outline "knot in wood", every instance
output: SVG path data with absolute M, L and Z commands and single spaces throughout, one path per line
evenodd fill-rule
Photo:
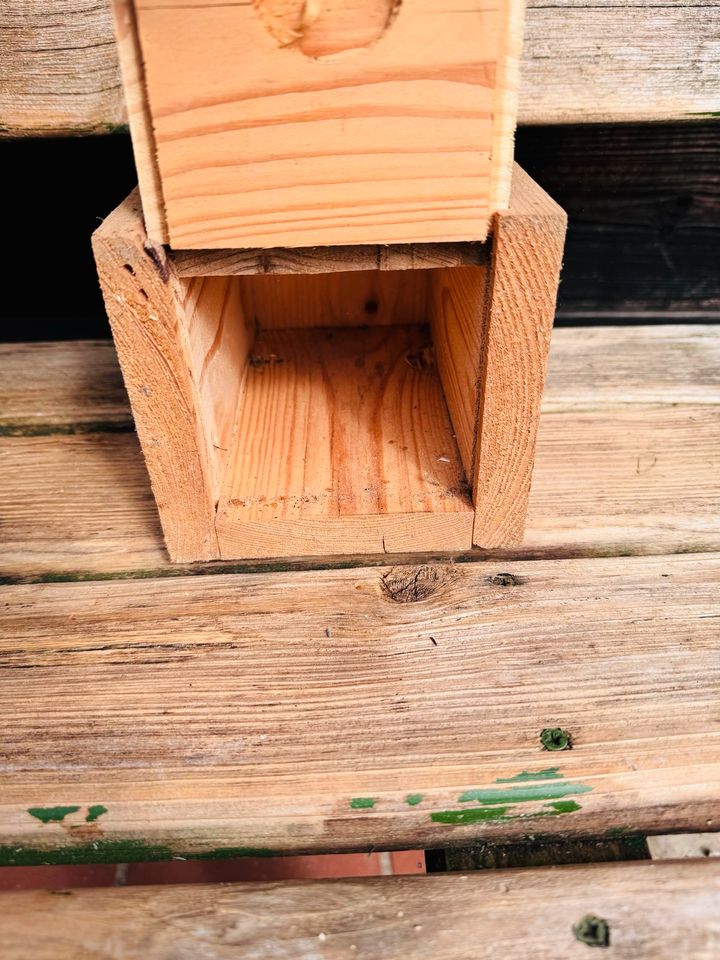
M 439 587 L 450 579 L 451 575 L 449 568 L 437 565 L 424 565 L 416 567 L 393 568 L 384 574 L 381 579 L 382 590 L 388 599 L 397 603 L 407 603 L 425 600 L 435 593 Z

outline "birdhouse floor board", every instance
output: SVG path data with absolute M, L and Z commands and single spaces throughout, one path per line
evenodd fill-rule
M 434 357 L 429 327 L 421 325 L 261 330 L 255 342 L 245 375 L 236 425 L 218 509 L 217 529 L 222 558 L 415 550 L 461 550 L 471 547 L 473 508 Z

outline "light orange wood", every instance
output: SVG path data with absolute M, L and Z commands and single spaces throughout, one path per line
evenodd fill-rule
M 607 924 L 610 955 L 646 960 L 713 960 L 720 952 L 720 862 L 698 860 L 680 863 L 595 864 L 539 869 L 492 870 L 460 875 L 432 875 L 428 877 L 276 882 L 77 890 L 64 897 L 47 891 L 3 894 L 4 914 L 1 923 L 6 960 L 102 960 L 111 942 L 113 960 L 198 960 L 235 960 L 240 955 L 258 960 L 333 958 L 337 960 L 488 960 L 524 960 L 529 957 L 577 960 L 593 950 L 575 937 L 573 930 L 585 916 L 598 916 Z
M 476 514 L 473 541 L 478 546 L 492 548 L 522 542 L 535 457 L 536 438 L 566 229 L 566 213 L 516 164 L 509 211 L 497 215 L 494 228 L 489 302 L 480 375 L 480 397 L 472 485 Z
M 431 272 L 430 300 L 430 321 L 439 371 L 466 475 L 470 478 L 473 474 L 476 440 L 481 356 L 488 306 L 488 269 L 482 265 L 458 268 L 435 270 Z
M 311 327 L 334 327 L 421 324 L 427 320 L 429 273 L 422 270 L 394 272 L 367 270 L 358 272 L 301 275 L 245 277 L 240 281 L 242 302 L 246 315 L 254 321 L 257 327 L 264 330 Z
M 189 346 L 191 374 L 197 386 L 199 401 L 198 415 L 206 431 L 209 458 L 211 463 L 210 476 L 213 503 L 217 502 L 222 477 L 230 448 L 248 360 L 255 332 L 252 315 L 243 310 L 239 281 L 232 277 L 197 278 L 181 282 L 184 293 L 184 304 L 178 321 L 185 326 Z
M 717 829 L 720 782 L 719 558 L 718 554 L 580 560 L 439 564 L 376 568 L 4 586 L 0 622 L 3 776 L 0 797 L 0 853 L 7 862 L 77 854 L 77 843 L 106 858 L 191 855 L 214 850 L 300 852 L 441 845 L 539 834 L 600 836 L 617 827 L 644 833 Z M 560 726 L 574 738 L 571 751 L 542 750 L 540 732 Z M 75 805 L 61 820 L 44 823 L 28 809 Z M 100 804 L 108 809 L 96 822 L 87 822 L 87 807 Z M 112 841 L 145 841 L 133 850 Z
M 152 244 L 146 237 L 141 215 L 139 195 L 136 191 L 103 222 L 93 235 L 93 248 L 106 306 L 160 516 L 168 548 L 174 560 L 214 559 L 218 554 L 214 525 L 215 494 L 214 457 L 209 421 L 200 414 L 204 404 L 192 368 L 192 348 L 184 320 L 185 290 L 174 274 L 163 248 Z
M 521 0 L 472 0 L 451 9 L 439 0 L 324 0 L 307 5 L 304 0 L 241 0 L 220 5 L 210 0 L 136 0 L 136 15 L 170 241 L 178 249 L 484 240 L 493 211 L 507 207 L 523 7 Z
M 154 133 L 148 105 L 133 0 L 110 0 L 113 15 L 119 64 L 138 178 L 145 225 L 148 237 L 157 244 L 167 243 L 169 238 L 165 216 L 161 182 L 156 160 Z
M 222 557 L 340 554 L 415 549 L 463 549 L 469 547 L 473 517 L 471 501 L 434 360 L 429 330 L 421 325 L 260 331 L 253 349 L 217 517 L 218 538 Z

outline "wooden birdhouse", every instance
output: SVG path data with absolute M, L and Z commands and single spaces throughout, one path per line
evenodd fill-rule
M 531 479 L 538 417 L 565 231 L 565 214 L 512 160 L 522 8 L 516 0 L 469 0 L 455 9 L 435 0 L 248 0 L 219 4 L 197 0 L 116 0 L 117 31 L 140 186 L 96 231 L 93 241 L 100 279 L 169 551 L 177 561 L 468 549 L 510 545 L 522 537 Z

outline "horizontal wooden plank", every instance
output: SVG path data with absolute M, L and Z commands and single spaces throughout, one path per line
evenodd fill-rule
M 521 77 L 520 119 L 522 123 L 586 122 L 679 119 L 716 114 L 720 109 L 720 59 L 716 53 L 720 27 L 716 0 L 684 0 L 672 5 L 645 0 L 619 5 L 613 0 L 530 0 L 526 21 L 526 35 Z M 2 135 L 9 136 L 104 132 L 126 122 L 108 0 L 57 0 L 51 6 L 30 0 L 8 0 L 0 11 L 0 24 L 5 36 L 0 55 Z
M 587 126 L 522 129 L 517 138 L 517 159 L 568 213 L 569 226 L 557 315 L 565 322 L 619 320 L 626 316 L 665 322 L 673 318 L 703 320 L 720 317 L 720 140 L 716 121 L 678 124 L 606 124 Z
M 720 863 L 697 861 L 684 863 L 605 865 L 486 872 L 481 874 L 364 880 L 182 886 L 67 891 L 66 897 L 47 891 L 3 894 L 4 916 L 1 922 L 6 960 L 24 960 L 30 952 L 35 960 L 69 960 L 105 956 L 110 942 L 115 960 L 185 960 L 251 957 L 255 960 L 334 958 L 338 960 L 417 960 L 431 956 L 439 960 L 490 959 L 523 960 L 529 956 L 573 960 L 587 953 L 585 944 L 609 945 L 615 955 L 641 960 L 709 960 L 720 951 Z M 582 921 L 595 916 L 604 923 L 598 928 Z
M 451 845 L 483 837 L 693 831 L 717 828 L 720 781 L 720 659 L 717 654 L 720 554 L 696 556 L 458 564 L 150 580 L 6 586 L 2 591 L 0 709 L 4 718 L 0 841 L 4 863 L 27 863 L 76 859 L 162 859 L 167 857 Z M 566 730 L 573 749 L 554 752 L 543 749 L 542 730 Z
M 172 253 L 178 275 L 182 277 L 232 275 L 280 274 L 303 274 L 371 270 L 407 270 L 483 264 L 488 262 L 489 250 L 487 244 L 472 242 L 432 243 L 285 248 L 229 250 L 177 250 Z
M 114 346 L 110 341 L 34 343 L 0 343 L 0 436 L 17 435 L 40 435 L 67 432 L 100 432 L 132 430 L 133 424 Z
M 670 553 L 720 549 L 720 328 L 716 326 L 639 327 L 554 330 L 526 539 L 521 547 L 497 556 L 524 557 Z M 8 412 L 4 432 L 29 435 L 0 437 L 0 481 L 6 490 L 0 572 L 6 580 L 152 575 L 229 569 L 220 565 L 186 568 L 171 565 L 167 559 L 144 466 L 133 434 L 80 434 L 99 421 L 126 427 L 127 408 L 108 344 L 83 343 L 42 347 L 13 345 L 2 348 L 0 367 L 11 372 L 0 384 L 0 409 Z M 381 556 L 377 563 L 398 562 L 398 557 Z M 233 569 L 258 568 L 256 564 L 233 564 Z

